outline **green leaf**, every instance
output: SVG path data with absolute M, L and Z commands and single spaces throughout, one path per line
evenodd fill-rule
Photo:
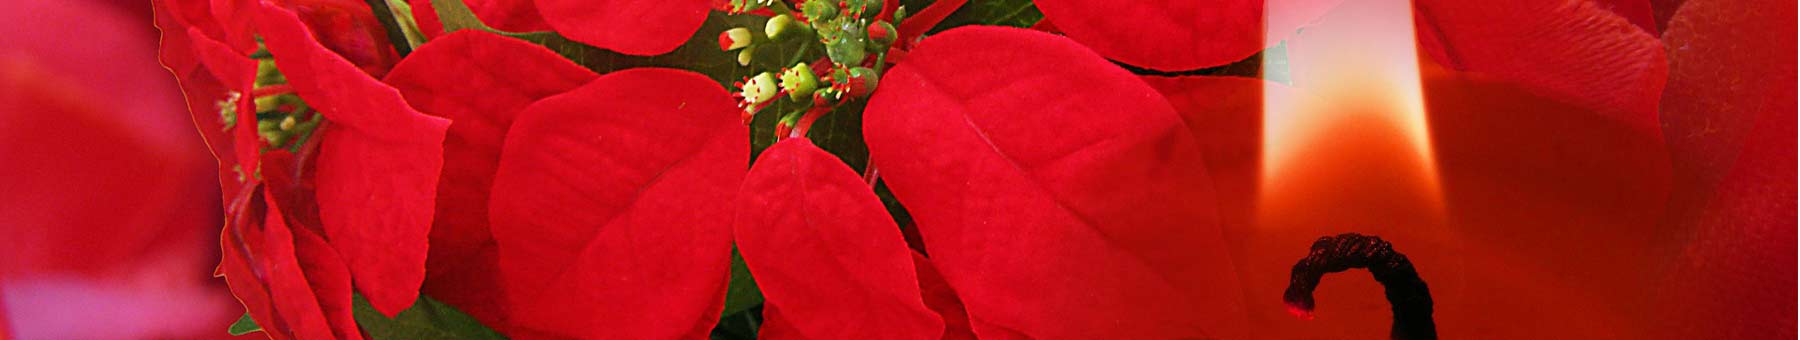
M 353 296 L 353 316 L 357 323 L 375 340 L 461 340 L 506 339 L 470 316 L 450 306 L 423 295 L 419 296 L 414 305 L 390 319 L 373 308 L 366 299 L 359 294 Z
M 802 47 L 815 39 L 808 37 L 796 37 L 773 45 L 761 46 L 756 49 L 754 61 L 748 68 L 737 64 L 737 51 L 719 51 L 716 38 L 719 33 L 734 27 L 745 27 L 754 32 L 762 32 L 767 18 L 754 15 L 731 15 L 718 11 L 712 11 L 694 35 L 672 52 L 654 56 L 633 56 L 602 49 L 573 41 L 551 31 L 529 32 L 506 32 L 491 28 L 480 21 L 461 0 L 440 0 L 432 2 L 447 32 L 468 29 L 489 31 L 539 44 L 575 62 L 599 73 L 604 73 L 638 67 L 661 67 L 683 69 L 705 74 L 729 89 L 733 83 L 757 72 L 778 70 L 798 62 L 811 61 L 823 55 L 816 49 Z
M 259 326 L 247 312 L 235 322 L 229 326 L 228 331 L 229 335 L 237 336 L 255 332 L 262 331 L 262 327 Z
M 403 33 L 404 29 L 400 25 L 399 20 L 395 17 L 402 14 L 390 7 L 388 0 L 365 0 L 372 10 L 372 14 L 382 26 L 388 39 L 390 44 L 395 50 L 399 56 L 403 57 L 411 53 L 413 46 Z M 405 15 L 411 15 L 408 11 Z
M 1028 27 L 1034 25 L 1043 18 L 1043 14 L 1037 9 L 1031 0 L 986 0 L 982 1 L 970 1 L 947 17 L 932 29 L 928 34 L 932 34 L 951 28 L 968 25 L 993 25 L 1017 27 Z
M 763 303 L 764 298 L 751 275 L 743 259 L 734 246 L 729 285 L 721 318 L 729 316 L 749 309 Z
M 462 0 L 433 0 L 432 5 L 440 20 L 446 33 L 467 29 L 474 29 L 499 33 L 500 31 L 491 28 L 479 20 L 472 11 Z
M 739 313 L 721 318 L 709 336 L 710 340 L 755 340 L 760 331 L 762 308 L 754 308 Z

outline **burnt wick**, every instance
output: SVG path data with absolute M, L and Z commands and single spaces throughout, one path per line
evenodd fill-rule
M 1406 256 L 1394 250 L 1389 243 L 1377 237 L 1351 233 L 1323 237 L 1314 242 L 1308 255 L 1296 263 L 1291 272 L 1291 279 L 1283 298 L 1290 312 L 1303 319 L 1311 319 L 1314 306 L 1313 293 L 1325 274 L 1340 272 L 1355 268 L 1366 268 L 1377 282 L 1382 284 L 1393 313 L 1391 339 L 1421 340 L 1437 338 L 1432 312 L 1432 301 L 1427 286 Z

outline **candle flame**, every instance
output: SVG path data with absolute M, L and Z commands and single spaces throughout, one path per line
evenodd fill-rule
M 1290 38 L 1287 56 L 1268 54 L 1268 58 L 1286 57 L 1292 84 L 1301 91 L 1265 90 L 1265 102 L 1262 183 L 1266 197 L 1280 199 L 1284 192 L 1318 192 L 1325 189 L 1348 200 L 1386 199 L 1398 194 L 1434 207 L 1441 202 L 1424 107 L 1411 3 L 1406 0 L 1367 0 L 1346 2 L 1328 16 L 1334 23 L 1331 30 L 1302 30 L 1297 34 L 1267 34 L 1270 39 Z M 1282 8 L 1296 2 L 1269 2 L 1269 13 L 1304 12 L 1304 8 Z

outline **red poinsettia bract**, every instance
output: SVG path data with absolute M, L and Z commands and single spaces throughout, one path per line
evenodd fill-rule
M 317 153 L 261 152 L 253 128 L 241 119 L 232 136 L 206 131 L 226 168 L 260 175 L 234 187 L 223 271 L 258 322 L 285 335 L 355 338 L 346 315 L 352 285 L 389 315 L 407 305 L 418 286 L 514 337 L 702 337 L 717 319 L 733 238 L 768 299 L 763 336 L 774 338 L 1058 338 L 1303 337 L 1387 329 L 1385 313 L 1294 321 L 1277 301 L 1289 267 L 1311 238 L 1354 229 L 1397 239 L 1455 239 L 1455 243 L 1396 243 L 1451 257 L 1418 259 L 1443 309 L 1439 319 L 1445 334 L 1526 336 L 1547 330 L 1571 336 L 1644 336 L 1655 285 L 1638 284 L 1672 241 L 1649 237 L 1698 227 L 1707 232 L 1741 225 L 1722 214 L 1765 207 L 1715 190 L 1791 199 L 1792 191 L 1753 191 L 1756 179 L 1789 177 L 1759 171 L 1793 149 L 1773 142 L 1793 131 L 1746 126 L 1780 119 L 1781 105 L 1732 106 L 1727 137 L 1685 139 L 1726 94 L 1782 55 L 1730 52 L 1754 42 L 1692 38 L 1716 35 L 1728 13 L 1697 0 L 1673 22 L 1667 41 L 1704 47 L 1693 52 L 1668 46 L 1677 76 L 1663 95 L 1664 53 L 1641 1 L 1416 2 L 1428 118 L 1452 229 L 1327 225 L 1278 233 L 1253 229 L 1264 91 L 1305 96 L 1306 84 L 1283 87 L 1247 77 L 1134 77 L 1112 61 L 1166 71 L 1219 66 L 1263 50 L 1262 6 L 1255 1 L 1107 3 L 1041 0 L 1038 5 L 1067 37 L 995 26 L 952 29 L 912 44 L 869 102 L 863 128 L 875 166 L 916 221 L 927 255 L 911 252 L 867 185 L 835 158 L 800 137 L 769 148 L 748 172 L 748 133 L 728 95 L 704 76 L 679 70 L 639 69 L 596 75 L 540 47 L 491 33 L 459 32 L 431 40 L 384 77 L 345 48 L 361 40 L 318 39 L 314 31 L 336 25 L 278 5 L 255 7 L 256 27 L 297 93 L 331 119 Z M 629 54 L 665 53 L 693 33 L 709 6 L 667 2 L 471 1 L 469 5 L 499 28 L 524 31 L 551 28 L 575 40 Z M 199 63 L 166 50 L 164 59 L 183 79 L 193 102 L 209 104 L 231 91 L 250 92 L 255 68 L 240 40 L 199 15 L 158 17 L 181 25 L 166 45 L 198 54 Z M 1320 0 L 1301 13 L 1270 15 L 1269 27 L 1329 29 L 1336 1 Z M 1318 64 L 1301 32 L 1289 40 L 1294 73 Z M 1322 302 L 1384 306 L 1378 295 L 1321 292 Z M 1698 245 L 1695 253 L 1737 255 L 1726 246 Z M 1777 14 L 1736 14 L 1779 28 Z M 1703 233 L 1758 251 L 1764 244 Z M 1688 302 L 1712 296 L 1678 284 Z M 1665 207 L 1689 219 L 1662 225 Z M 317 157 L 315 167 L 294 167 L 294 157 Z M 1781 98 L 1779 87 L 1749 89 Z M 1745 156 L 1708 156 L 1715 147 Z M 316 193 L 318 217 L 304 207 Z M 1595 250 L 1596 239 L 1618 245 Z
M 229 31 L 224 38 L 206 33 L 209 27 L 218 27 L 199 16 L 186 17 L 194 2 L 157 2 L 165 39 L 163 58 L 188 91 L 196 122 L 221 159 L 221 182 L 227 190 L 229 222 L 221 240 L 226 254 L 220 270 L 256 321 L 276 337 L 333 334 L 344 339 L 360 337 L 349 317 L 350 287 L 353 283 L 378 310 L 391 315 L 411 305 L 424 274 L 426 232 L 430 221 L 446 121 L 420 114 L 405 105 L 396 91 L 370 77 L 369 70 L 385 70 L 387 66 L 354 64 L 320 42 L 301 17 L 280 4 L 264 3 L 249 12 L 256 16 L 254 31 Z M 267 147 L 257 135 L 251 100 L 260 93 L 252 88 L 258 63 L 248 57 L 250 49 L 223 42 L 254 33 L 260 36 L 287 77 L 291 89 L 332 122 L 314 133 L 317 143 L 290 150 Z M 220 114 L 207 108 L 232 109 L 241 113 L 236 126 L 222 126 Z M 353 45 L 337 45 L 337 50 L 355 49 Z M 245 5 L 219 1 L 217 5 Z
M 259 13 L 259 30 L 276 62 L 298 95 L 327 118 L 331 124 L 323 130 L 315 170 L 319 219 L 327 237 L 349 263 L 357 288 L 384 314 L 392 315 L 411 305 L 423 280 L 427 240 L 442 162 L 442 147 L 449 121 L 420 113 L 408 105 L 399 93 L 309 37 L 313 35 L 292 11 L 266 5 Z
M 489 225 L 488 198 L 508 130 L 523 109 L 537 100 L 576 88 L 598 76 L 540 46 L 491 33 L 470 30 L 453 33 L 426 43 L 395 67 L 384 80 L 396 89 L 420 112 L 451 120 L 442 155 L 445 164 L 437 185 L 435 212 L 431 229 L 423 293 L 455 306 L 499 331 L 507 330 L 506 305 L 500 283 L 497 246 Z
M 735 231 L 738 247 L 765 297 L 765 320 L 758 336 L 772 339 L 795 338 L 820 339 L 941 339 L 945 322 L 925 304 L 913 255 L 897 227 L 870 188 L 853 169 L 803 137 L 784 140 L 765 150 L 747 175 L 738 197 Z
M 1676 10 L 1662 38 L 1669 51 L 1671 78 L 1661 103 L 1663 127 L 1676 177 L 1667 228 L 1692 236 L 1669 261 L 1673 267 L 1653 309 L 1669 338 L 1775 338 L 1791 336 L 1795 327 L 1795 190 L 1796 123 L 1795 90 L 1796 3 L 1783 1 L 1738 1 L 1690 0 Z
M 730 256 L 731 202 L 749 161 L 748 129 L 741 123 L 736 106 L 720 85 L 701 75 L 686 71 L 649 68 L 610 72 L 565 93 L 547 97 L 523 109 L 507 134 L 493 182 L 488 211 L 515 336 L 658 338 L 697 337 L 709 333 L 721 310 Z
M 925 40 L 885 77 L 868 110 L 864 126 L 874 160 L 892 189 L 916 219 L 930 258 L 909 264 L 902 240 L 864 184 L 842 165 L 801 141 L 788 141 L 767 150 L 745 184 L 737 227 L 740 248 L 768 299 L 770 325 L 762 334 L 817 338 L 876 336 L 899 338 L 933 338 L 970 332 L 983 338 L 1190 337 L 1245 337 L 1242 303 L 1219 230 L 1198 145 L 1154 89 L 1080 45 L 1061 37 L 1021 29 L 979 27 L 955 29 Z M 844 327 L 847 316 L 840 308 L 868 308 L 884 322 L 849 322 L 867 327 Z M 849 277 L 820 281 L 796 273 L 838 272 Z M 945 284 L 935 283 L 939 271 Z

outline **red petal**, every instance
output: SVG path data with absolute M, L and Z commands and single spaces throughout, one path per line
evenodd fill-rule
M 1655 22 L 1660 30 L 1657 32 L 1666 32 L 1669 26 L 1668 23 L 1673 16 L 1686 0 L 1650 0 Z
M 1725 1 L 1691 0 L 1674 15 L 1663 38 L 1670 48 L 1671 77 L 1662 104 L 1662 117 L 1676 176 L 1670 223 L 1683 235 L 1691 235 L 1675 260 L 1664 295 L 1668 302 L 1656 309 L 1664 312 L 1671 338 L 1789 338 L 1795 326 L 1795 204 L 1795 36 L 1796 4 L 1784 1 Z
M 237 164 L 231 129 L 223 126 L 217 105 L 219 101 L 226 99 L 228 92 L 235 90 L 234 83 L 215 76 L 215 72 L 203 63 L 203 54 L 199 50 L 203 44 L 219 45 L 197 27 L 190 27 L 178 16 L 180 0 L 154 0 L 152 4 L 155 22 L 161 34 L 158 58 L 162 65 L 173 73 L 183 92 L 195 126 L 217 160 L 222 191 L 226 195 L 234 194 L 231 190 L 240 186 L 233 171 Z M 254 78 L 254 62 L 243 57 L 241 63 L 249 63 L 247 73 L 226 73 L 243 75 L 247 78 Z
M 516 32 L 550 31 L 551 27 L 540 14 L 537 4 L 532 0 L 464 0 L 466 4 L 484 24 L 503 31 Z
M 1104 56 L 1124 63 L 1158 70 L 1188 70 L 1228 64 L 1253 55 L 1264 48 L 1263 1 L 1245 0 L 1207 0 L 1105 1 L 1077 0 L 1035 0 L 1037 7 L 1064 33 Z
M 705 336 L 717 319 L 722 306 L 730 255 L 730 204 L 748 163 L 748 132 L 732 99 L 718 84 L 698 74 L 679 70 L 639 68 L 604 75 L 575 90 L 543 99 L 524 110 L 508 133 L 502 161 L 495 175 L 489 210 L 516 335 L 648 339 Z
M 1595 0 L 1598 5 L 1609 10 L 1617 15 L 1626 19 L 1634 25 L 1653 35 L 1658 35 L 1660 32 L 1657 27 L 1650 0 Z
M 1151 87 L 1078 44 L 1058 36 L 1023 29 L 978 27 L 955 29 L 927 39 L 885 77 L 882 88 L 870 102 L 864 127 L 873 157 L 896 194 L 916 219 L 930 256 L 966 304 L 976 334 L 985 337 L 1011 332 L 1038 338 L 1114 338 L 1247 337 L 1242 302 L 1213 211 L 1212 195 L 1198 146 L 1167 103 Z
M 1143 77 L 1144 81 L 1163 95 L 1181 116 L 1188 129 L 1199 143 L 1215 188 L 1220 197 L 1245 198 L 1219 200 L 1223 220 L 1228 226 L 1252 223 L 1252 207 L 1261 171 L 1263 106 L 1265 88 L 1288 89 L 1273 83 L 1256 78 L 1192 76 L 1188 77 Z M 1298 95 L 1298 91 L 1282 91 L 1292 95 Z
M 221 102 L 229 98 L 229 93 L 237 89 L 223 82 L 205 65 L 195 64 L 193 68 L 185 70 L 174 70 L 175 65 L 169 64 L 170 69 L 177 73 L 176 77 L 183 90 L 194 126 L 216 159 L 221 187 L 230 195 L 229 189 L 235 188 L 243 184 L 238 179 L 237 127 L 224 125 L 219 106 Z M 248 77 L 254 77 L 255 63 L 247 58 L 237 55 L 238 61 L 228 62 L 233 65 L 227 67 L 240 70 Z M 226 104 L 236 106 L 241 109 L 250 104 L 240 98 L 239 102 Z M 164 41 L 172 41 L 174 34 L 164 36 Z M 193 46 L 215 43 L 207 41 Z M 183 41 L 187 35 L 182 33 Z
M 1763 1 L 1751 6 L 1696 0 L 1685 6 L 1671 22 L 1664 38 L 1669 46 L 1671 71 L 1668 87 L 1661 101 L 1661 119 L 1680 186 L 1676 193 L 1677 205 L 1697 209 L 1712 197 L 1715 187 L 1732 168 L 1747 138 L 1766 112 L 1792 104 L 1794 72 L 1793 49 L 1784 47 L 1794 45 L 1795 35 L 1775 32 L 1785 30 L 1796 20 L 1780 15 L 1794 12 L 1794 5 Z
M 251 29 L 253 24 L 251 19 L 258 4 L 252 0 L 210 0 L 209 11 L 210 16 L 209 20 L 216 21 L 223 33 L 218 36 L 218 40 L 226 43 L 236 50 L 247 54 L 253 50 L 256 42 L 254 33 Z M 177 0 L 181 1 L 208 1 L 206 0 Z
M 252 249 L 257 264 L 262 270 L 261 276 L 266 280 L 273 305 L 283 319 L 276 325 L 283 325 L 288 328 L 264 328 L 278 332 L 290 334 L 299 339 L 334 339 L 337 328 L 332 327 L 317 298 L 297 255 L 303 248 L 313 248 L 321 245 L 308 242 L 298 246 L 293 233 L 289 228 L 279 209 L 274 209 L 274 204 L 268 204 L 262 226 L 262 239 L 260 246 Z M 309 254 L 316 254 L 317 248 L 303 250 Z
M 266 44 L 280 67 L 301 98 L 324 115 L 332 123 L 320 132 L 321 150 L 316 160 L 317 194 L 324 229 L 331 241 L 349 263 L 357 286 L 377 310 L 391 316 L 412 305 L 424 276 L 424 264 L 438 176 L 443 166 L 442 147 L 449 121 L 419 113 L 406 104 L 397 90 L 384 85 L 311 39 L 310 33 L 292 12 L 274 6 L 263 6 L 258 22 Z
M 327 48 L 376 77 L 384 76 L 400 58 L 387 37 L 386 32 L 368 4 L 362 1 L 328 0 L 283 0 L 274 3 L 293 11 L 314 34 L 312 38 Z M 246 1 L 242 0 L 214 0 L 219 1 Z M 237 17 L 249 17 L 240 13 Z
M 197 30 L 189 30 L 190 35 L 196 52 L 206 68 L 211 70 L 212 77 L 222 83 L 223 90 L 236 92 L 240 95 L 235 105 L 240 118 L 236 126 L 229 129 L 229 139 L 216 141 L 210 138 L 224 137 L 202 133 L 213 146 L 216 154 L 229 156 L 220 156 L 221 160 L 228 159 L 236 160 L 237 164 L 221 164 L 220 178 L 227 184 L 224 188 L 236 188 L 241 181 L 239 177 L 247 178 L 256 173 L 259 167 L 258 156 L 262 143 L 256 132 L 255 119 L 248 119 L 248 112 L 255 112 L 250 93 L 257 70 L 257 62 L 232 50 L 224 44 L 208 39 L 202 39 Z M 189 109 L 198 112 L 193 115 L 199 128 L 211 129 L 206 124 L 223 127 L 219 117 L 219 102 L 228 99 L 224 93 L 219 93 L 211 106 Z M 226 141 L 230 144 L 219 144 Z
M 256 323 L 266 329 L 275 330 L 266 333 L 275 340 L 290 339 L 290 335 L 279 330 L 287 329 L 286 323 L 279 318 L 268 286 L 264 281 L 266 272 L 259 258 L 264 257 L 264 229 L 262 225 L 267 205 L 260 186 L 245 186 L 234 190 L 231 203 L 226 206 L 227 223 L 221 234 L 221 262 L 216 275 L 222 277 L 233 294 L 243 305 Z
M 672 51 L 696 33 L 712 7 L 709 0 L 536 0 L 545 20 L 558 32 L 572 40 L 631 55 L 657 55 Z
M 336 339 L 361 339 L 361 333 L 352 316 L 352 298 L 351 277 L 346 265 L 339 256 L 321 236 L 303 228 L 292 229 L 297 260 L 313 293 L 317 296 L 320 308 Z
M 540 15 L 535 2 L 531 0 L 462 0 L 483 23 L 493 28 L 510 32 L 551 31 L 550 27 Z M 415 20 L 422 32 L 428 40 L 444 35 L 443 23 L 435 11 L 431 1 L 420 0 L 412 2 L 412 10 Z
M 444 145 L 444 167 L 438 184 L 436 210 L 430 235 L 430 250 L 426 265 L 425 293 L 452 305 L 496 328 L 504 324 L 496 249 L 488 224 L 488 197 L 506 133 L 518 113 L 538 99 L 570 90 L 596 77 L 595 74 L 540 46 L 487 32 L 463 30 L 426 43 L 392 70 L 385 81 L 400 91 L 415 109 L 452 121 Z
M 913 263 L 916 270 L 921 292 L 928 307 L 939 315 L 944 324 L 944 335 L 943 339 L 950 340 L 976 339 L 970 324 L 969 317 L 963 303 L 930 259 L 916 252 L 912 252 Z
M 176 32 L 184 31 L 190 28 L 200 30 L 207 38 L 227 43 L 234 50 L 246 54 L 251 52 L 256 47 L 248 21 L 241 12 L 255 4 L 247 0 L 154 0 L 152 7 L 155 12 L 156 24 L 161 29 Z
M 1653 129 L 1658 126 L 1655 115 L 1657 102 L 1667 71 L 1662 44 L 1651 34 L 1590 0 L 1528 1 L 1495 2 L 1491 1 L 1435 0 L 1417 2 L 1420 31 L 1436 31 L 1445 41 L 1423 44 L 1427 47 L 1441 46 L 1442 51 L 1427 51 L 1448 59 L 1439 61 L 1458 68 L 1487 74 L 1523 85 L 1537 93 L 1607 113 L 1616 119 L 1642 128 Z
M 799 338 L 826 339 L 939 339 L 945 324 L 924 303 L 909 250 L 896 225 L 866 182 L 850 167 L 804 138 L 791 138 L 766 149 L 752 167 L 739 192 L 735 228 L 738 247 L 769 305 L 781 308 L 781 315 L 768 314 L 766 324 L 788 324 Z
M 415 23 L 423 36 L 427 41 L 435 39 L 445 34 L 445 30 L 443 24 L 434 7 L 431 0 L 423 0 L 411 2 L 411 13 L 414 17 Z

